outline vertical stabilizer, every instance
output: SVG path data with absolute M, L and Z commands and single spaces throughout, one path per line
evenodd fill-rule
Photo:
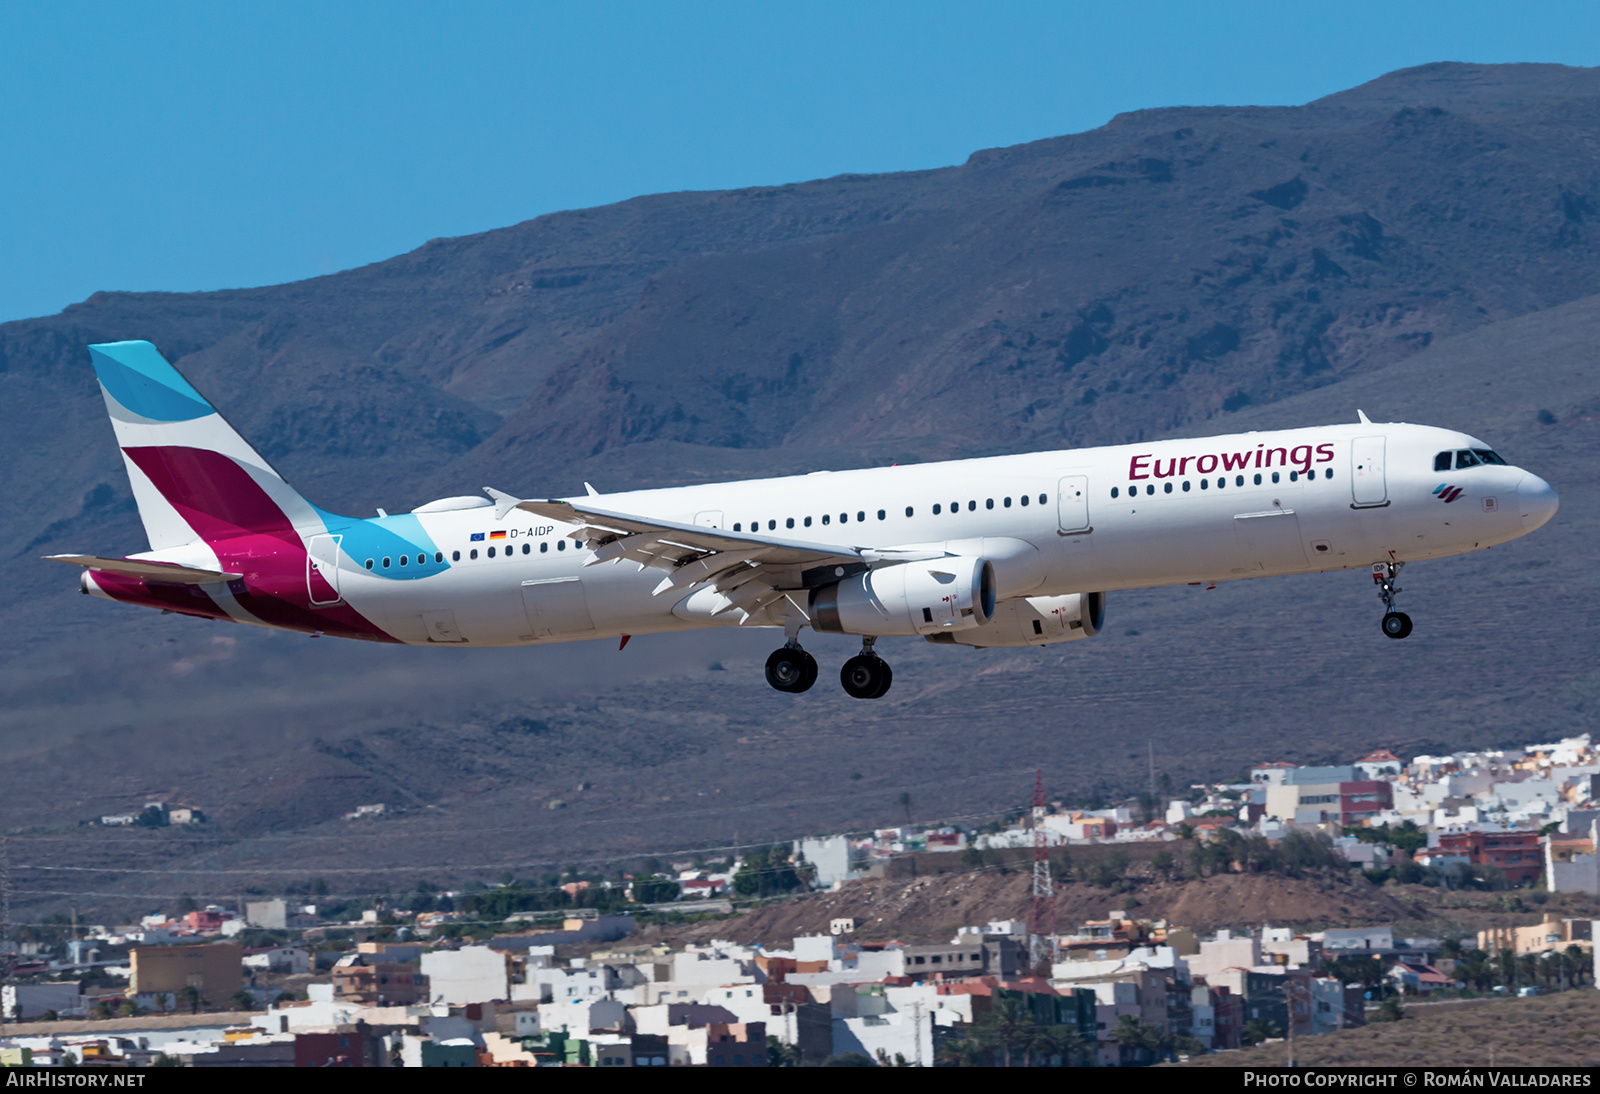
M 89 349 L 152 550 L 158 550 L 202 540 L 211 543 L 243 535 L 283 535 L 297 526 L 321 523 L 314 509 L 259 455 L 148 341 L 126 341 L 92 345 Z

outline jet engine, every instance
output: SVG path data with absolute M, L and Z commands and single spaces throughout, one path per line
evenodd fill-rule
M 926 635 L 929 641 L 969 645 L 977 648 L 1037 646 L 1077 640 L 1095 635 L 1103 625 L 1105 593 L 1096 593 L 1021 598 L 1000 602 L 988 623 L 958 633 L 931 633 Z
M 949 557 L 901 563 L 867 571 L 813 591 L 810 603 L 813 629 L 822 632 L 880 636 L 936 635 L 979 628 L 988 623 L 994 611 L 996 582 L 992 564 L 979 557 Z

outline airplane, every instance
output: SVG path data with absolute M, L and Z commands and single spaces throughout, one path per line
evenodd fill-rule
M 1395 640 L 1412 633 L 1412 620 L 1394 607 L 1399 571 L 1408 563 L 1484 549 L 1528 534 L 1550 521 L 1560 504 L 1552 486 L 1465 433 L 1425 425 L 1357 423 L 603 494 L 530 500 L 495 489 L 428 502 L 405 514 L 358 518 L 325 512 L 301 496 L 148 341 L 121 341 L 88 347 L 152 550 L 125 558 L 57 554 L 50 559 L 82 567 L 82 593 L 191 616 L 327 636 L 409 645 L 522 646 L 731 626 L 782 628 L 786 641 L 766 661 L 765 680 L 779 692 L 804 693 L 818 679 L 817 661 L 799 643 L 800 630 L 859 636 L 863 646 L 841 668 L 841 685 L 853 698 L 882 698 L 893 673 L 873 647 L 881 637 L 904 636 L 976 648 L 1040 646 L 1089 638 L 1102 629 L 1108 591 L 1339 570 L 1370 569 L 1383 605 L 1382 633 Z

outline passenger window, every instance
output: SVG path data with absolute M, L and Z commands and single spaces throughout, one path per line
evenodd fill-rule
M 1293 482 L 1297 481 L 1298 476 L 1298 472 L 1292 470 L 1289 474 L 1289 481 Z
M 905 509 L 905 516 L 908 518 L 912 518 L 914 515 L 914 508 L 908 505 Z
M 1022 505 L 1027 507 L 1030 503 L 1030 499 L 1029 496 L 1023 495 L 1020 499 Z
M 1146 489 L 1146 495 L 1153 495 L 1155 492 L 1155 488 L 1153 484 L 1147 484 Z M 1040 502 L 1043 504 L 1043 501 Z
M 443 563 L 443 552 L 436 552 L 435 557 L 435 563 Z
M 549 545 L 548 541 L 542 541 L 540 544 L 540 553 L 548 553 Z
M 525 542 L 521 545 L 521 550 L 524 555 L 527 555 L 531 553 L 531 545 Z
M 1012 504 L 1012 499 L 1008 496 L 1003 499 L 1003 507 L 1009 508 Z
M 1209 480 L 1203 479 L 1199 481 L 1201 490 L 1207 490 L 1209 487 Z
M 975 511 L 977 506 L 976 500 L 969 500 L 968 505 L 968 511 Z
M 774 519 L 768 521 L 768 530 L 775 530 L 777 526 L 777 521 Z
M 1236 478 L 1236 486 L 1242 487 L 1245 483 L 1244 475 L 1238 475 Z M 1259 484 L 1259 475 L 1256 480 Z
M 409 555 L 399 556 L 399 564 L 402 568 L 407 565 L 409 561 Z
M 476 560 L 478 557 L 478 549 L 471 549 L 469 557 L 470 560 Z
M 791 529 L 795 527 L 795 523 L 794 518 L 786 518 L 786 528 Z
M 824 525 L 828 525 L 830 522 L 830 515 L 824 514 L 821 518 L 821 523 Z M 808 522 L 809 524 L 809 517 Z
M 950 503 L 950 512 L 953 514 L 960 511 L 960 503 L 958 501 Z
M 389 568 L 391 561 L 389 557 L 385 556 L 382 560 L 382 568 Z
M 1279 483 L 1280 479 L 1280 473 L 1275 470 L 1272 474 L 1272 482 L 1275 484 Z
M 1216 484 L 1218 489 L 1223 489 L 1226 485 L 1226 477 L 1219 477 Z
M 877 511 L 877 519 L 881 521 L 886 520 L 886 511 L 882 509 Z
M 1191 482 L 1185 479 L 1182 483 L 1182 490 L 1185 492 L 1189 492 L 1191 489 Z
M 988 498 L 985 503 L 986 509 L 991 510 L 994 508 L 994 499 Z
M 1334 473 L 1332 467 L 1325 469 L 1324 477 L 1327 479 L 1332 479 Z
M 742 531 L 742 527 L 740 522 L 735 522 L 733 526 L 733 530 L 737 532 Z
M 374 559 L 367 559 L 365 562 L 365 568 L 369 571 L 373 569 L 374 565 Z
M 1437 454 L 1434 461 L 1433 470 L 1437 472 L 1451 470 L 1452 456 L 1452 452 L 1446 451 Z
M 452 553 L 452 562 L 459 562 L 460 560 L 461 554 L 459 550 L 454 550 Z M 369 569 L 370 567 L 370 561 L 369 563 Z
M 1262 485 L 1262 477 L 1260 473 L 1256 473 L 1254 476 L 1254 485 Z
M 563 551 L 566 549 L 567 543 L 565 539 L 557 540 L 557 551 Z M 493 549 L 491 547 L 491 558 Z
M 858 522 L 864 522 L 866 518 L 866 515 L 864 511 L 858 511 L 856 518 Z M 883 514 L 881 510 L 879 512 L 879 519 L 883 519 Z
M 849 513 L 841 513 L 838 521 L 842 524 L 844 523 L 848 523 L 849 519 Z
M 812 518 L 808 516 L 804 518 L 803 523 L 805 527 L 810 527 L 812 524 Z
M 1164 492 L 1170 494 L 1173 490 L 1172 483 L 1169 481 L 1164 484 Z
M 492 558 L 496 557 L 496 548 L 492 546 L 487 548 L 487 557 Z
M 941 515 L 941 506 L 939 503 L 935 503 L 932 507 L 932 515 Z
M 1047 501 L 1047 495 L 1042 493 L 1038 497 L 1039 504 L 1044 505 Z
M 1119 495 L 1119 488 L 1113 487 L 1110 492 L 1110 496 L 1115 500 Z

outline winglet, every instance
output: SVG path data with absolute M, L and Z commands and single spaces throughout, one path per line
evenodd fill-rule
M 482 491 L 495 503 L 495 520 L 502 520 L 509 512 L 520 504 L 521 499 L 493 488 L 485 486 Z
M 1372 424 L 1370 420 L 1362 410 L 1358 409 L 1358 416 L 1360 424 L 1368 425 Z
M 596 497 L 600 496 L 599 492 L 588 482 L 586 480 L 583 484 L 587 492 L 587 495 L 591 497 Z

